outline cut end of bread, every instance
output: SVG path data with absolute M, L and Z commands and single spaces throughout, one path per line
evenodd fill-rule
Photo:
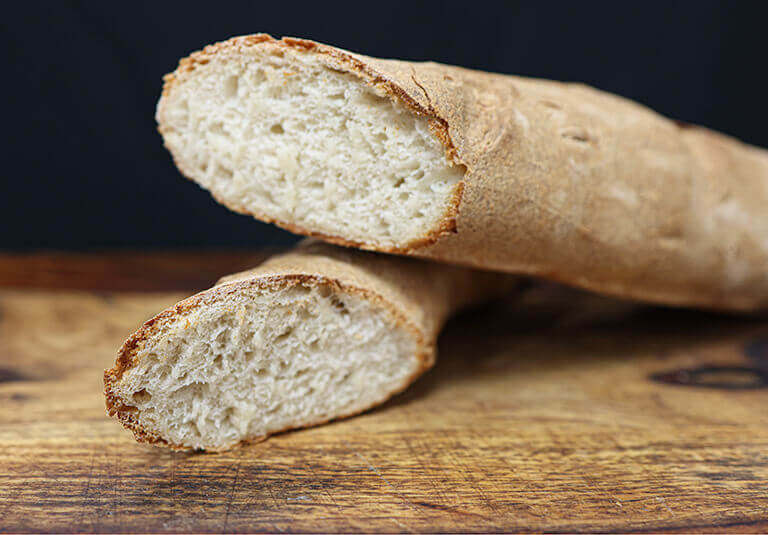
M 418 334 L 404 327 L 384 304 L 362 293 L 345 289 L 331 281 L 301 277 L 263 278 L 222 284 L 189 299 L 149 321 L 123 345 L 115 368 L 104 373 L 108 412 L 133 431 L 138 440 L 180 449 L 223 450 L 242 442 L 259 440 L 280 431 L 313 425 L 366 410 L 406 387 L 426 367 L 429 359 Z
M 395 251 L 430 243 L 446 232 L 455 231 L 455 220 L 465 167 L 452 163 L 435 125 L 435 119 L 404 104 L 388 87 L 353 68 L 354 57 L 330 65 L 323 53 L 292 40 L 275 41 L 267 36 L 250 36 L 215 45 L 183 61 L 176 72 L 168 77 L 157 115 L 160 131 L 181 172 L 207 189 L 227 207 L 303 234 L 317 235 L 338 243 Z M 350 65 L 345 72 L 340 65 Z

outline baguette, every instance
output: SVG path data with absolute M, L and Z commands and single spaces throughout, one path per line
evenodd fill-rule
M 305 40 L 256 34 L 215 44 L 182 60 L 174 73 L 167 75 L 157 111 L 158 128 L 179 169 L 230 208 L 301 234 L 317 236 L 330 242 L 384 252 L 417 255 L 462 265 L 545 277 L 606 294 L 665 304 L 740 310 L 765 308 L 768 302 L 768 153 L 708 130 L 673 122 L 634 102 L 581 85 L 480 72 L 439 64 L 376 59 Z
M 457 310 L 511 291 L 517 284 L 517 278 L 418 260 L 352 250 L 317 242 L 302 244 L 293 252 L 270 259 L 255 269 L 223 278 L 213 287 L 184 300 L 147 321 L 120 348 L 115 367 L 104 372 L 106 411 L 134 433 L 137 440 L 175 449 L 224 450 L 242 442 L 257 441 L 284 430 L 314 425 L 367 410 L 402 390 L 434 364 L 436 338 L 445 320 Z

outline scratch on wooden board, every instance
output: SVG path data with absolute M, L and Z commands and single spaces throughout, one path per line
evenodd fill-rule
M 263 483 L 264 487 L 267 491 L 271 500 L 271 504 L 270 509 L 274 509 L 278 511 L 282 508 L 282 503 L 280 503 L 272 490 L 272 485 L 270 480 L 263 477 L 260 481 Z M 266 522 L 265 520 L 265 524 L 270 526 L 275 529 L 271 531 L 278 531 L 282 533 L 285 532 L 285 528 L 278 525 L 277 522 Z
M 615 498 L 602 488 L 594 478 L 583 474 L 582 478 L 588 485 L 590 487 L 597 491 L 601 495 L 610 503 L 615 503 Z
M 342 515 L 341 517 L 344 521 L 348 522 L 355 531 L 363 532 L 370 528 L 370 526 L 365 524 L 361 524 L 354 520 L 354 516 L 343 514 L 344 509 L 335 498 L 326 485 L 321 485 L 322 492 L 324 492 L 330 501 Z M 312 475 L 314 480 L 319 482 L 321 479 L 319 475 L 312 465 L 304 461 L 304 464 Z M 328 458 L 332 458 L 322 446 L 317 447 L 324 457 Z M 408 527 L 397 524 L 403 529 L 407 531 L 410 531 Z
M 442 505 L 438 504 L 434 504 L 427 502 L 414 502 L 418 505 L 430 509 L 438 510 L 447 512 L 458 515 L 465 516 L 475 517 L 485 521 L 491 520 L 489 518 L 481 514 L 463 510 L 464 509 L 460 509 L 458 505 L 454 506 Z
M 240 467 L 242 460 L 242 450 L 238 455 L 235 467 L 235 473 L 233 481 L 228 490 L 226 498 L 226 508 L 224 522 L 222 530 L 223 532 L 227 532 L 227 527 L 229 519 L 230 512 L 233 500 L 234 491 L 238 482 Z
M 357 451 L 353 449 L 353 453 L 367 465 L 370 470 L 377 474 L 378 477 L 399 497 L 408 507 L 418 511 L 419 509 L 417 506 L 400 493 L 398 489 L 388 481 L 374 465 L 366 458 Z M 413 530 L 401 522 L 396 517 L 392 516 L 388 518 L 390 519 L 402 529 L 410 533 L 414 533 L 414 530 Z
M 390 517 L 390 519 L 402 529 L 407 532 L 410 533 L 415 533 L 415 531 L 410 528 L 398 520 L 398 519 L 394 517 Z
M 331 493 L 325 485 L 320 485 L 321 491 L 327 496 L 329 500 L 338 510 L 342 509 Z M 314 469 L 310 463 L 304 462 L 303 464 L 307 467 L 308 471 L 312 474 L 314 480 L 319 482 L 321 480 L 315 469 Z
M 460 460 L 454 452 L 451 456 L 453 460 L 454 464 L 461 467 L 461 472 L 464 480 L 468 482 L 471 488 L 479 495 L 481 499 L 491 511 L 498 520 L 506 515 L 502 512 L 498 507 L 488 496 L 485 491 L 480 485 L 475 477 L 473 472 L 467 464 Z M 484 435 L 473 428 L 471 434 L 477 445 L 481 445 L 485 443 Z M 458 449 L 454 451 L 460 451 Z
M 101 505 L 102 493 L 102 482 L 101 478 L 97 476 L 97 479 L 91 490 L 92 496 L 91 500 L 95 505 L 92 513 L 91 530 L 95 533 L 101 532 L 100 526 L 103 519 L 103 516 L 99 510 Z M 90 476 L 92 478 L 94 477 L 94 473 L 98 473 L 98 467 L 94 472 L 94 466 L 97 466 L 95 462 L 91 469 Z M 110 514 L 108 510 L 106 514 Z
M 90 489 L 93 471 L 95 460 L 95 454 L 91 454 L 90 459 L 90 463 L 86 478 L 86 485 L 84 490 L 82 494 L 82 502 L 87 503 L 90 493 Z M 85 523 L 86 508 L 82 508 L 80 512 L 78 520 L 76 525 L 81 526 L 78 531 L 85 531 L 84 527 Z
M 657 503 L 658 503 L 662 504 L 665 509 L 671 514 L 674 514 L 672 510 L 666 502 L 665 498 L 663 497 L 656 497 L 655 499 Z
M 487 495 L 470 472 L 470 469 L 463 463 L 461 463 L 461 474 L 464 480 L 468 483 L 470 488 L 476 492 L 483 502 L 498 519 L 504 516 L 497 506 Z
M 375 473 L 407 506 L 415 511 L 421 512 L 421 509 L 415 504 L 405 497 L 393 484 L 389 482 L 377 468 L 366 458 L 355 449 L 347 442 L 345 440 L 345 443 L 357 457 L 367 465 L 369 469 Z M 395 518 L 391 517 L 391 518 L 399 527 L 413 533 L 413 530 L 404 525 Z
M 412 441 L 403 436 L 403 441 L 411 455 L 411 458 L 414 459 L 420 468 L 421 473 L 430 484 L 433 489 L 434 498 L 438 503 L 432 503 L 423 501 L 415 502 L 415 505 L 429 509 L 444 511 L 453 514 L 465 516 L 473 516 L 487 521 L 489 519 L 483 515 L 463 510 L 457 505 L 453 506 L 449 505 L 450 501 L 449 499 L 438 483 L 437 479 L 434 475 L 430 473 L 430 468 L 422 461 L 420 456 L 413 446 Z M 455 461 L 453 464 L 457 467 Z
M 413 503 L 402 495 L 398 489 L 388 481 L 378 469 L 365 457 L 361 454 L 355 450 L 352 452 L 369 467 L 368 468 L 372 471 L 388 486 L 392 489 L 392 491 L 402 498 L 409 506 L 414 507 L 416 506 Z
M 429 469 L 422 460 L 420 456 L 416 451 L 411 441 L 407 438 L 403 437 L 404 442 L 413 459 L 418 463 L 422 473 L 430 484 L 434 492 L 434 498 L 441 503 L 441 505 L 448 503 L 447 498 L 436 481 L 434 476 L 429 473 Z
M 169 519 L 165 522 L 169 525 L 173 525 L 175 520 L 176 512 L 176 497 L 175 493 L 176 479 L 175 473 L 176 467 L 176 454 L 173 452 L 169 452 L 169 457 L 170 467 L 169 465 L 170 476 L 168 488 L 169 500 L 169 509 L 168 507 Z
M 267 490 L 270 495 L 273 504 L 273 508 L 278 510 L 281 506 L 281 504 L 276 497 L 273 492 L 272 487 L 268 481 L 267 480 L 266 485 Z
M 122 479 L 120 475 L 120 466 L 119 468 L 120 457 L 117 451 L 112 450 L 113 466 L 112 465 L 113 481 L 113 504 L 112 509 L 115 516 L 113 521 L 119 524 L 119 515 L 121 510 L 120 505 L 120 494 L 117 489 L 122 488 Z

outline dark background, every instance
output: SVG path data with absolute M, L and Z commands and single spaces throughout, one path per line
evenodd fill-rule
M 754 144 L 768 146 L 768 55 L 768 2 L 473 2 L 306 2 L 270 0 L 245 2 L 85 2 L 13 3 L 5 7 L 1 24 L 5 62 L 2 72 L 2 187 L 0 191 L 0 249 L 147 247 L 254 246 L 284 244 L 294 240 L 288 233 L 226 210 L 176 171 L 155 130 L 154 110 L 163 74 L 173 70 L 179 58 L 209 43 L 236 35 L 259 32 L 305 37 L 376 56 L 434 60 L 479 69 L 587 83 L 635 99 L 668 116 L 718 129 Z

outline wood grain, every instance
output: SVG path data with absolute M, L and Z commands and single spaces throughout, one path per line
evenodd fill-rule
M 117 346 L 142 321 L 182 296 L 179 292 L 105 292 L 101 281 L 95 291 L 84 291 L 81 277 L 71 281 L 78 291 L 63 290 L 65 277 L 57 278 L 56 290 L 9 289 L 8 271 L 35 269 L 20 256 L 4 257 L 0 295 L 0 531 L 116 532 L 261 531 L 356 531 L 379 532 L 444 531 L 767 531 L 768 523 L 768 394 L 762 374 L 768 369 L 768 321 L 639 307 L 551 287 L 534 287 L 522 301 L 478 310 L 451 321 L 441 340 L 437 367 L 409 390 L 381 408 L 352 419 L 283 435 L 224 454 L 178 454 L 141 445 L 104 414 L 100 372 L 112 364 Z M 113 265 L 115 278 L 140 278 L 141 264 L 123 267 L 111 257 L 81 255 L 73 272 L 95 272 L 94 265 Z M 215 267 L 217 255 L 208 255 L 202 263 Z M 189 256 L 177 260 L 192 273 Z M 669 384 L 670 376 L 692 385 Z
M 242 251 L 232 250 L 208 251 L 158 252 L 130 251 L 96 253 L 76 252 L 33 252 L 0 254 L 0 285 L 13 288 L 80 289 L 114 291 L 187 291 L 203 289 L 209 287 L 224 274 L 233 273 L 253 267 L 279 249 L 267 250 Z

